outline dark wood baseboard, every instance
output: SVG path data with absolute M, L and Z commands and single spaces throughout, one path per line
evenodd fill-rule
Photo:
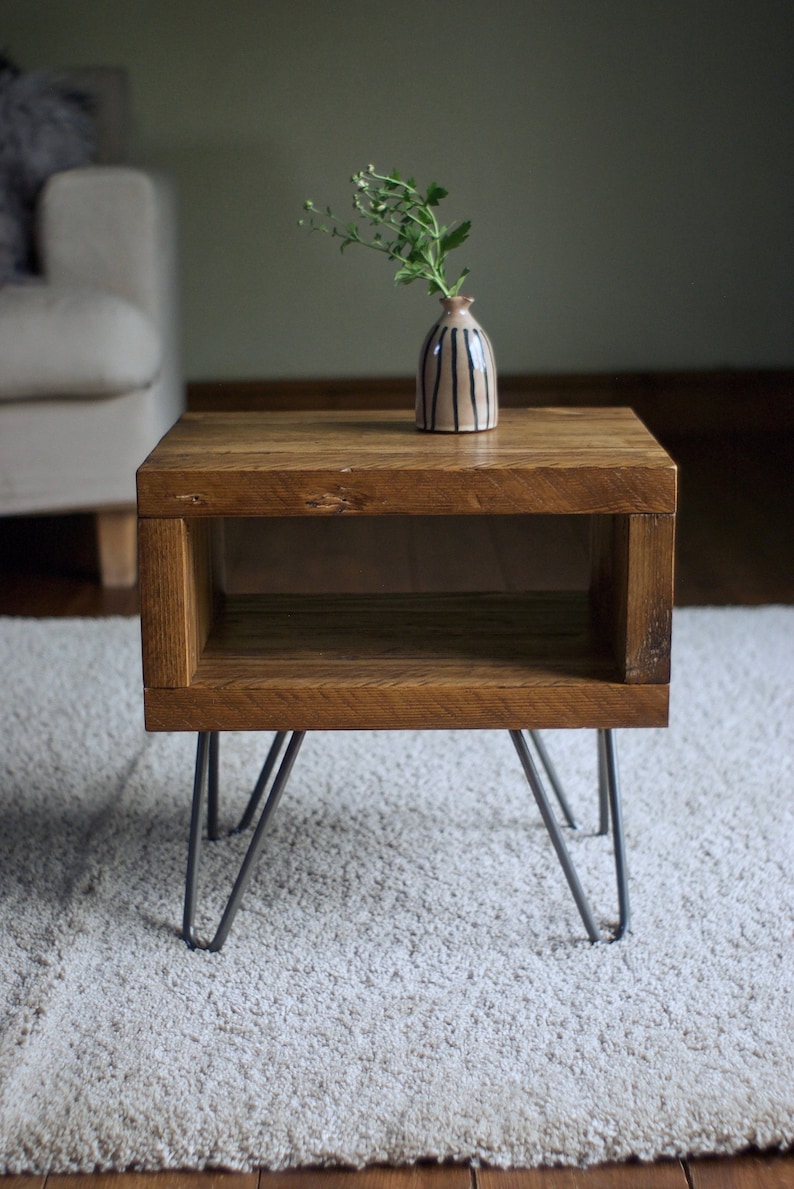
M 744 432 L 773 432 L 794 427 L 794 369 L 726 370 L 703 371 L 499 376 L 499 399 L 503 407 L 556 405 L 561 406 L 625 406 L 632 407 L 653 432 L 665 435 Z M 342 378 L 336 379 L 190 381 L 187 387 L 188 408 L 193 411 L 234 410 L 412 408 L 414 399 L 413 378 Z

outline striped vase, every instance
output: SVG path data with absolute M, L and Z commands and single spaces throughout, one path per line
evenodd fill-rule
M 468 432 L 488 430 L 497 426 L 498 409 L 496 367 L 490 340 L 469 311 L 474 298 L 463 296 L 440 298 L 444 311 L 426 337 L 421 350 L 417 373 L 416 396 L 416 424 L 419 429 L 437 432 Z

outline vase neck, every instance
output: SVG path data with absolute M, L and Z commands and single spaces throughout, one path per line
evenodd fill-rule
M 439 299 L 447 315 L 451 315 L 463 313 L 467 313 L 469 308 L 474 301 L 474 297 L 457 295 L 459 296 L 442 297 Z

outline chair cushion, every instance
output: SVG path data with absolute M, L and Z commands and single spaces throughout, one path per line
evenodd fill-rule
M 126 300 L 108 292 L 31 280 L 0 287 L 0 400 L 92 398 L 104 398 L 147 387 L 155 380 L 161 366 L 161 342 L 157 331 L 146 315 Z

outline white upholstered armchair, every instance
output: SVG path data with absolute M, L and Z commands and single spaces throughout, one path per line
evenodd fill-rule
M 146 171 L 124 165 L 98 165 L 65 170 L 49 177 L 36 207 L 36 238 L 41 275 L 25 277 L 0 287 L 0 515 L 89 510 L 97 513 L 100 566 L 105 586 L 131 585 L 136 574 L 135 469 L 182 411 L 184 400 L 179 353 L 175 204 L 170 185 Z

